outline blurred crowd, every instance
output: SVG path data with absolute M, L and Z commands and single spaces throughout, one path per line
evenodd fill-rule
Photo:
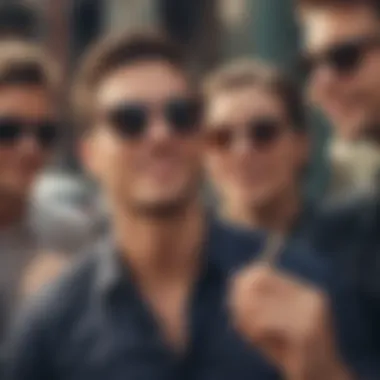
M 294 0 L 293 12 L 303 41 L 289 70 L 257 57 L 242 56 L 204 70 L 195 67 L 185 37 L 150 28 L 99 36 L 82 53 L 80 59 L 70 71 L 57 55 L 37 38 L 39 22 L 29 5 L 9 3 L 0 6 L 0 324 L 1 366 L 0 378 L 19 380 L 60 379 L 97 379 L 286 380 L 380 380 L 380 2 L 373 0 Z M 322 197 L 312 197 L 308 186 L 313 165 L 315 132 L 310 109 L 319 111 L 330 123 L 332 138 L 323 150 L 330 167 L 330 180 Z

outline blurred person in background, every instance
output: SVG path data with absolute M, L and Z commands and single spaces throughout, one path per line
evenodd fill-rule
M 196 83 L 190 76 L 183 55 L 176 45 L 156 34 L 125 35 L 98 43 L 85 59 L 75 86 L 77 114 L 84 128 L 81 148 L 83 164 L 101 186 L 107 198 L 112 216 L 112 233 L 78 265 L 36 299 L 22 316 L 8 349 L 7 374 L 10 379 L 105 379 L 136 378 L 149 380 L 153 378 L 230 379 L 280 379 L 282 371 L 287 379 L 299 380 L 294 374 L 312 370 L 316 361 L 322 379 L 350 380 L 339 356 L 332 333 L 325 326 L 330 317 L 323 293 L 327 274 L 323 263 L 307 251 L 288 246 L 281 257 L 281 265 L 294 276 L 282 290 L 297 303 L 278 305 L 287 316 L 286 329 L 295 329 L 294 337 L 278 331 L 291 368 L 281 358 L 275 367 L 258 351 L 267 343 L 258 341 L 258 347 L 248 347 L 244 338 L 230 328 L 230 319 L 225 306 L 231 272 L 259 255 L 264 241 L 258 234 L 231 228 L 218 222 L 206 213 L 200 201 L 204 141 L 200 100 Z M 240 310 L 248 304 L 254 308 L 260 303 L 260 311 L 270 311 L 256 294 L 246 302 L 244 289 L 236 286 L 231 302 Z M 308 321 L 308 326 L 295 324 L 294 312 Z M 314 286 L 304 284 L 298 277 L 307 279 Z M 254 273 L 248 277 L 254 281 L 259 273 Z M 242 313 L 256 318 L 257 313 Z M 311 350 L 300 350 L 305 344 Z
M 367 0 L 350 1 L 328 0 L 322 1 L 300 0 L 298 9 L 304 36 L 304 53 L 309 71 L 308 83 L 310 92 L 319 103 L 337 131 L 346 138 L 359 138 L 369 140 L 379 151 L 380 130 L 380 2 Z M 320 227 L 316 231 L 315 243 L 323 249 L 334 254 L 333 258 L 337 266 L 337 275 L 345 274 L 343 281 L 354 288 L 361 303 L 363 312 L 372 331 L 374 349 L 380 358 L 380 207 L 379 180 L 377 180 L 372 194 L 331 206 L 321 218 Z
M 60 215 L 58 210 L 48 210 L 32 199 L 32 192 L 38 176 L 50 159 L 61 133 L 56 101 L 59 84 L 59 75 L 54 64 L 38 46 L 22 42 L 8 41 L 0 44 L 0 253 L 0 294 L 2 318 L 5 324 L 0 327 L 6 329 L 6 321 L 11 319 L 22 298 L 24 277 L 32 278 L 34 270 L 41 285 L 44 281 L 37 269 L 36 259 L 41 264 L 47 256 L 39 257 L 39 251 L 50 251 L 64 254 L 68 252 L 68 248 L 73 249 L 70 243 L 70 231 L 75 230 L 75 223 Z M 51 264 L 56 258 L 57 263 L 63 262 L 59 257 L 52 256 L 48 259 Z M 65 235 L 65 239 L 56 240 L 57 231 Z M 56 266 L 53 273 L 57 273 Z
M 302 6 L 303 2 L 299 0 L 301 24 L 308 25 L 305 29 L 305 54 L 302 61 L 302 68 L 312 84 L 309 88 L 309 95 L 314 104 L 320 108 L 334 127 L 334 135 L 328 146 L 328 151 L 331 162 L 331 180 L 328 196 L 333 199 L 344 196 L 348 193 L 369 193 L 376 184 L 378 172 L 380 168 L 380 153 L 377 147 L 380 138 L 373 120 L 378 118 L 377 105 L 379 101 L 377 72 L 379 65 L 377 61 L 378 46 L 376 38 L 376 11 L 372 13 L 370 22 L 365 24 L 357 24 L 352 28 L 347 27 L 343 28 L 327 19 L 323 13 L 315 11 L 309 12 Z M 349 11 L 344 13 L 335 12 L 337 23 L 344 23 L 348 26 L 350 21 Z M 333 8 L 338 1 L 322 1 L 321 3 Z M 311 0 L 304 3 L 317 5 L 318 1 Z M 361 15 L 365 12 L 366 4 L 361 8 Z M 348 1 L 346 9 L 350 8 L 352 1 Z M 377 7 L 373 4 L 369 7 Z
M 342 137 L 334 136 L 328 143 L 326 151 L 328 155 L 330 166 L 330 180 L 328 186 L 326 195 L 327 201 L 331 202 L 354 196 L 364 196 L 373 192 L 377 185 L 378 175 L 380 168 L 380 151 L 377 143 L 360 138 L 353 140 L 347 140 Z
M 314 212 L 312 206 L 303 199 L 302 188 L 304 175 L 309 159 L 309 138 L 305 118 L 305 109 L 301 96 L 291 81 L 275 69 L 264 63 L 248 60 L 242 60 L 227 65 L 218 70 L 207 79 L 205 84 L 207 141 L 206 164 L 209 176 L 219 197 L 219 210 L 222 218 L 249 228 L 271 230 L 286 234 L 304 236 L 312 226 Z
M 37 176 L 52 153 L 57 136 L 57 117 L 53 100 L 57 86 L 51 63 L 41 50 L 33 45 L 9 41 L 1 44 L 0 67 L 0 229 L 1 273 L 0 277 L 1 285 L 1 298 L 3 311 L 10 314 L 19 300 L 19 285 L 28 265 L 34 258 L 40 248 L 38 239 L 33 234 L 35 212 L 30 209 L 29 196 Z
M 52 248 L 62 246 L 69 253 L 74 254 L 83 249 L 107 229 L 106 209 L 102 207 L 101 200 L 90 182 L 80 175 L 55 170 L 46 172 L 39 178 L 34 188 L 32 198 L 36 203 L 48 213 L 57 213 L 62 219 L 62 223 L 67 220 L 67 226 L 62 225 L 62 229 L 58 229 L 54 224 L 50 225 L 42 224 L 35 227 L 41 230 L 41 234 L 44 238 L 45 246 L 49 246 Z M 62 230 L 68 229 L 70 237 L 62 233 Z

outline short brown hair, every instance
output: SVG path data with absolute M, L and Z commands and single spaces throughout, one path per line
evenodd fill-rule
M 56 96 L 59 88 L 59 83 L 60 79 L 58 66 L 46 53 L 43 49 L 38 46 L 31 43 L 15 40 L 8 40 L 0 43 L 0 86 L 25 85 L 41 86 L 51 93 L 51 95 Z
M 251 59 L 244 59 L 230 63 L 211 74 L 204 82 L 203 91 L 206 102 L 210 100 L 216 95 L 221 92 L 256 86 L 268 90 L 280 98 L 284 105 L 290 121 L 296 131 L 306 131 L 307 127 L 305 116 L 305 105 L 303 101 L 302 93 L 298 85 L 290 79 L 291 78 L 278 69 L 263 62 Z
M 94 90 L 101 80 L 113 71 L 123 66 L 148 61 L 164 61 L 187 74 L 187 70 L 185 58 L 181 48 L 167 37 L 154 31 L 128 33 L 117 36 L 110 36 L 101 40 L 94 45 L 85 56 L 79 68 L 79 74 L 74 82 L 73 95 L 74 108 L 78 123 L 84 126 L 89 120 L 89 113 L 91 109 L 91 97 Z
M 296 0 L 296 5 L 302 9 L 313 8 L 319 8 L 335 6 L 338 7 L 363 6 L 370 7 L 380 18 L 380 0 Z

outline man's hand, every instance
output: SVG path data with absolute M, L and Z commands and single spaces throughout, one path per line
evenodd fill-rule
M 352 379 L 341 362 L 336 348 L 332 331 L 330 312 L 327 298 L 320 290 L 276 270 L 265 264 L 255 264 L 244 269 L 234 277 L 230 290 L 230 304 L 233 321 L 238 331 L 250 342 L 263 352 L 280 370 L 288 380 L 347 380 Z

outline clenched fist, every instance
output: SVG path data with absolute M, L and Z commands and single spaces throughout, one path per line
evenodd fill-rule
M 347 380 L 352 379 L 341 362 L 335 344 L 333 335 L 328 301 L 324 294 L 318 289 L 286 274 L 280 272 L 265 264 L 254 264 L 244 269 L 233 278 L 230 290 L 229 298 L 232 320 L 239 333 L 257 348 L 263 352 L 279 369 L 287 380 Z

